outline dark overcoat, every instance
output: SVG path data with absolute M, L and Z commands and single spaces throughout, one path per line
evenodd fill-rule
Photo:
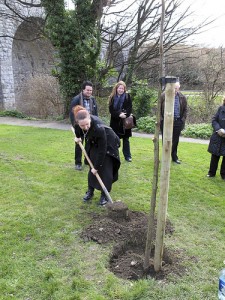
M 180 107 L 180 118 L 182 122 L 182 130 L 183 130 L 185 126 L 185 122 L 187 117 L 187 100 L 185 96 L 180 92 L 177 92 L 179 97 Z M 160 109 L 160 114 L 161 128 L 163 123 L 164 118 L 165 100 L 165 92 L 161 94 L 160 100 L 161 104 Z
M 109 192 L 111 189 L 112 183 L 118 180 L 118 173 L 120 166 L 120 158 L 119 154 L 120 140 L 113 130 L 108 126 L 107 126 L 96 116 L 91 116 L 91 125 L 89 129 L 85 134 L 86 142 L 86 151 L 93 164 L 95 169 L 98 170 L 98 173 L 107 189 Z M 100 190 L 101 188 L 97 180 L 96 176 L 89 171 L 88 180 L 89 186 Z M 77 138 L 82 134 L 78 134 Z
M 209 147 L 208 148 L 208 152 L 217 156 L 225 156 L 225 137 L 221 137 L 217 132 L 218 130 L 222 128 L 225 129 L 225 105 L 219 107 L 215 115 L 213 116 L 212 121 L 213 133 L 210 139 Z
M 119 116 L 121 112 L 125 112 L 127 117 L 129 117 L 132 112 L 132 103 L 130 95 L 127 92 L 126 94 L 123 105 L 122 106 L 120 109 L 115 109 L 113 103 L 114 105 L 114 101 L 112 97 L 112 99 L 110 99 L 109 107 L 109 111 L 111 116 L 110 122 L 110 126 L 119 137 L 119 138 L 130 137 L 132 136 L 132 132 L 131 129 L 127 129 L 125 130 L 123 126 L 123 119 L 119 117 Z

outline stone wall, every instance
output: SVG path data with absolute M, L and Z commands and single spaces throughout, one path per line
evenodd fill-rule
M 42 74 L 51 74 L 51 71 L 54 66 L 54 50 L 48 39 L 40 39 L 38 36 L 45 16 L 43 8 L 39 7 L 34 7 L 21 5 L 17 0 L 7 0 L 8 7 L 4 4 L 5 0 L 0 0 L 0 110 L 11 110 L 19 108 L 20 104 L 26 102 L 24 95 L 28 94 L 26 88 L 26 82 L 30 81 L 31 77 Z M 120 74 L 122 79 L 126 68 L 126 61 L 128 57 L 130 45 L 123 52 L 119 52 L 120 46 L 120 41 L 113 44 L 115 48 L 114 50 L 116 54 L 113 58 L 113 64 L 115 68 Z M 110 42 L 110 36 L 104 37 L 105 43 L 103 43 L 100 58 L 107 60 L 108 50 Z M 40 4 L 40 0 L 26 0 L 26 3 Z M 117 78 L 109 78 L 109 84 L 115 83 Z M 123 69 L 121 73 L 121 65 Z
M 54 64 L 53 59 L 53 49 L 48 40 L 41 39 L 38 37 L 40 28 L 44 18 L 44 10 L 40 7 L 32 7 L 20 5 L 16 0 L 7 1 L 9 4 L 10 8 L 4 4 L 4 0 L 0 0 L 0 109 L 5 110 L 17 109 L 17 104 L 21 99 L 21 92 L 24 91 L 25 84 L 28 79 L 36 74 L 46 73 L 50 73 Z M 28 3 L 40 4 L 39 0 L 28 1 L 26 2 Z

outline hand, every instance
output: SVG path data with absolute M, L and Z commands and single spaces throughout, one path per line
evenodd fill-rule
M 74 140 L 76 143 L 82 142 L 82 139 L 80 138 L 75 137 Z
M 121 112 L 119 116 L 119 117 L 123 119 L 126 118 L 126 113 L 122 112 Z
M 91 171 L 95 176 L 97 174 L 97 170 L 94 168 L 92 168 Z
M 225 130 L 221 128 L 221 130 L 220 128 L 217 132 L 219 136 L 224 137 L 225 137 Z

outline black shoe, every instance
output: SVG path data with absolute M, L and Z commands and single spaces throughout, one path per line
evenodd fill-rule
M 108 201 L 106 197 L 104 196 L 106 195 L 101 195 L 99 203 L 100 206 L 102 206 L 106 205 Z
M 181 160 L 180 162 L 177 158 L 177 160 L 173 160 L 173 162 L 175 162 L 177 164 L 181 164 Z
M 86 202 L 90 200 L 94 195 L 94 192 L 92 190 L 88 190 L 83 198 L 83 201 Z
M 132 158 L 130 157 L 124 159 L 127 160 L 125 161 L 132 162 Z
M 82 165 L 80 164 L 75 164 L 75 170 L 81 171 L 82 169 Z
M 209 178 L 215 177 L 215 175 L 207 174 L 206 176 Z

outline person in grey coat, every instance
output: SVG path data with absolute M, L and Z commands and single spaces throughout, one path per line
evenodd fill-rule
M 215 177 L 217 171 L 220 158 L 222 155 L 222 161 L 220 169 L 220 174 L 222 179 L 225 180 L 225 97 L 223 100 L 223 105 L 220 106 L 215 114 L 212 119 L 213 134 L 211 135 L 209 144 L 208 148 L 208 152 L 211 153 L 211 158 L 209 170 L 207 176 L 208 177 Z
M 84 202 L 88 202 L 94 195 L 94 189 L 101 190 L 101 195 L 99 203 L 102 206 L 106 204 L 108 200 L 97 179 L 96 174 L 98 173 L 106 188 L 109 193 L 112 187 L 113 182 L 118 181 L 118 173 L 120 166 L 120 158 L 119 154 L 120 140 L 111 127 L 107 126 L 96 116 L 90 115 L 88 111 L 81 106 L 76 106 L 73 111 L 76 121 L 80 129 L 76 134 L 75 141 L 77 143 L 81 141 L 81 134 L 85 135 L 86 143 L 85 147 L 88 155 L 93 165 L 93 169 L 91 166 L 88 174 L 88 190 L 83 198 Z

